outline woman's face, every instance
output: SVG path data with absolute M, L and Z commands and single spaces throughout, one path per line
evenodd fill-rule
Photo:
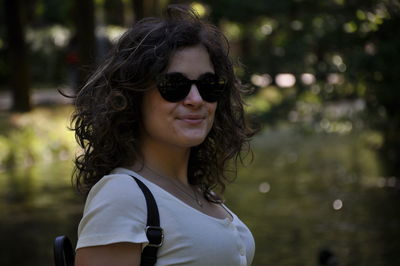
M 141 141 L 162 145 L 169 145 L 177 147 L 188 148 L 201 144 L 204 140 L 212 127 L 217 103 L 210 103 L 203 100 L 195 84 L 192 84 L 189 94 L 182 100 L 178 102 L 169 102 L 163 99 L 156 86 L 144 94 L 142 103 L 143 127 L 141 137 Z M 198 79 L 203 73 L 214 73 L 214 69 L 207 51 L 205 47 L 201 45 L 179 49 L 172 55 L 165 73 L 180 72 L 187 78 L 193 80 Z

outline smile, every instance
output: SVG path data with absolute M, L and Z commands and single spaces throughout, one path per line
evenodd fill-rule
M 203 122 L 205 118 L 204 116 L 194 115 L 186 115 L 188 116 L 179 117 L 178 120 L 180 120 L 186 123 L 191 125 L 195 125 L 199 124 Z

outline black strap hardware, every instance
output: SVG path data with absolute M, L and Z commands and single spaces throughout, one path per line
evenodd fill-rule
M 148 246 L 153 247 L 161 247 L 163 243 L 164 237 L 163 229 L 161 227 L 157 226 L 147 226 L 146 229 L 146 235 L 149 240 L 149 242 Z

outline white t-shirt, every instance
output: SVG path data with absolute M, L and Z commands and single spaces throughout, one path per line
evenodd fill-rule
M 116 168 L 111 174 L 103 177 L 93 186 L 87 198 L 82 219 L 78 228 L 78 241 L 76 249 L 83 247 L 102 245 L 121 242 L 142 243 L 142 249 L 149 243 L 145 233 L 147 214 L 145 197 L 134 179 L 128 175 L 133 175 L 143 182 L 151 191 L 157 203 L 160 216 L 160 225 L 164 231 L 164 241 L 157 254 L 158 259 L 156 265 L 194 265 L 239 266 L 251 265 L 255 250 L 255 243 L 252 234 L 243 222 L 231 211 L 223 205 L 233 218 L 218 219 L 198 211 L 177 198 L 165 190 L 134 172 L 124 168 Z

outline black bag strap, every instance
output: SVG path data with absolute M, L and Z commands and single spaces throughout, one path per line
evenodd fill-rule
M 145 196 L 147 209 L 147 214 L 146 235 L 149 241 L 149 243 L 143 250 L 141 254 L 141 266 L 153 266 L 157 261 L 157 252 L 159 247 L 162 246 L 164 237 L 163 230 L 160 226 L 160 222 L 158 208 L 155 199 L 151 192 L 146 185 L 137 178 L 132 176 Z M 75 254 L 72 247 L 71 242 L 68 237 L 63 235 L 64 236 L 58 236 L 54 241 L 54 254 L 55 266 L 74 266 Z
M 55 238 L 54 243 L 54 254 L 55 266 L 74 266 L 74 259 L 75 257 L 73 249 L 70 241 L 67 236 L 62 235 L 64 236 L 59 236 Z
M 151 266 L 156 264 L 157 258 L 157 253 L 158 249 L 163 243 L 164 235 L 163 230 L 160 226 L 160 222 L 158 208 L 154 197 L 151 192 L 145 184 L 136 177 L 131 175 L 135 180 L 145 196 L 147 209 L 147 216 L 146 235 L 150 243 L 143 249 L 141 256 L 141 266 Z

